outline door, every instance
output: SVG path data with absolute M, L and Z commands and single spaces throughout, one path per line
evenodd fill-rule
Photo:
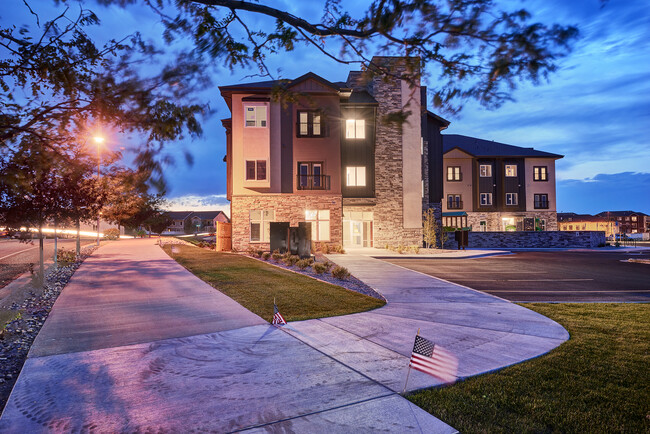
M 363 221 L 351 221 L 351 247 L 363 247 L 363 235 L 362 231 L 363 227 Z

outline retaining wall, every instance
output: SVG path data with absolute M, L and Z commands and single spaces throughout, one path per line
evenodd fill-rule
M 525 248 L 592 248 L 605 244 L 605 231 L 530 231 L 508 232 L 479 232 L 469 231 L 469 247 L 472 248 Z M 457 243 L 454 239 L 454 233 L 450 232 L 449 239 L 445 244 L 445 248 L 453 249 L 457 249 Z

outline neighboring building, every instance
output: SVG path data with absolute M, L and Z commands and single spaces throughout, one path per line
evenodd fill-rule
M 564 156 L 461 135 L 443 135 L 444 172 L 443 226 L 458 228 L 468 227 L 475 231 L 512 231 L 557 230 L 555 170 L 555 161 Z
M 214 232 L 217 222 L 229 222 L 228 218 L 223 211 L 170 211 L 166 213 L 172 218 L 172 222 L 164 232 L 166 234 L 179 234 L 199 232 Z
M 606 217 L 595 216 L 587 214 L 565 213 L 557 213 L 558 227 L 559 231 L 601 231 L 605 232 L 605 236 L 608 237 L 619 233 L 619 226 L 616 219 L 609 219 Z
M 597 214 L 597 216 L 617 221 L 619 228 L 619 233 L 641 233 L 650 232 L 650 216 L 642 212 L 626 211 L 605 211 Z
M 258 82 L 219 87 L 233 117 L 222 120 L 227 135 L 227 197 L 231 202 L 232 236 L 233 247 L 241 251 L 251 245 L 261 248 L 269 248 L 270 222 L 288 222 L 293 226 L 305 221 L 312 223 L 313 242 L 352 247 L 367 247 L 391 244 L 420 245 L 422 241 L 422 211 L 431 206 L 439 206 L 442 190 L 439 171 L 442 165 L 440 131 L 450 123 L 426 110 L 426 89 L 403 80 L 369 76 L 360 72 L 350 72 L 347 82 L 331 82 L 313 73 L 308 73 L 294 80 Z M 372 64 L 387 66 L 397 75 L 415 59 L 375 57 Z M 402 128 L 389 120 L 388 115 L 411 111 Z M 289 92 L 292 97 L 280 102 L 271 96 Z M 428 182 L 433 173 L 435 181 Z

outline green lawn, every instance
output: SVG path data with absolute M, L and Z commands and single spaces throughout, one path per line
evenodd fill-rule
M 546 304 L 536 303 L 524 305 L 562 324 L 570 333 L 571 339 L 544 356 L 497 372 L 476 377 L 442 389 L 431 389 L 410 394 L 407 398 L 427 411 L 464 433 L 488 433 L 514 432 L 541 433 L 564 432 L 571 433 L 650 432 L 650 304 Z
M 171 245 L 166 245 L 163 249 L 178 262 L 198 277 L 260 316 L 270 321 L 273 316 L 273 303 L 274 297 L 283 316 L 287 321 L 291 321 L 342 315 L 366 311 L 383 306 L 385 302 L 365 295 L 350 291 L 338 286 L 321 282 L 302 275 L 290 272 L 244 256 L 226 253 L 219 253 L 184 245 L 175 245 L 179 252 L 171 255 Z

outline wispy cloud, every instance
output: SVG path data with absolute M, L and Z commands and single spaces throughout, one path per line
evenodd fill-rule
M 220 210 L 230 216 L 230 204 L 227 200 L 225 195 L 221 194 L 208 195 L 204 196 L 194 195 L 189 194 L 189 195 L 180 196 L 166 199 L 168 203 L 166 209 L 170 211 L 213 211 Z

